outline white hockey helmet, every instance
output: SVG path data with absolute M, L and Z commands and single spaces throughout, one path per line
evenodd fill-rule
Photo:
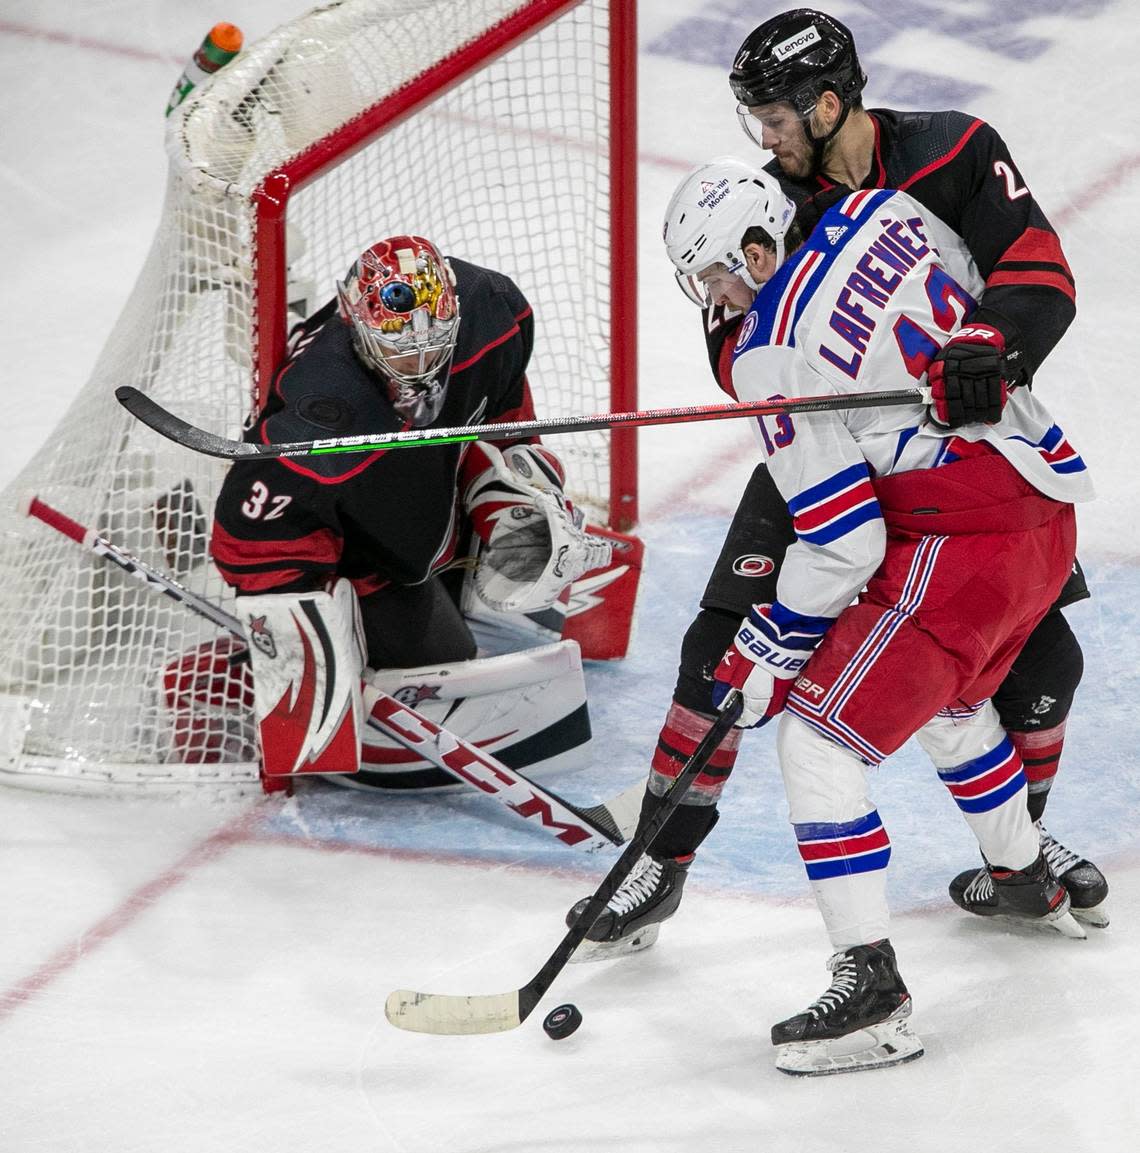
M 666 210 L 663 237 L 678 283 L 687 296 L 701 307 L 710 305 L 710 295 L 696 275 L 717 262 L 725 265 L 729 272 L 739 275 L 754 292 L 760 288 L 749 275 L 744 257 L 742 239 L 749 227 L 760 227 L 774 243 L 777 269 L 785 259 L 785 236 L 795 216 L 795 205 L 783 192 L 775 177 L 728 156 L 700 165 L 684 177 L 674 193 Z

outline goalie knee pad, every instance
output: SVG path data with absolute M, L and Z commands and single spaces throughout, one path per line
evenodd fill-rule
M 359 767 L 362 716 L 361 677 L 365 661 L 358 605 L 350 582 L 337 580 L 332 593 L 269 594 L 239 598 L 238 605 L 249 639 L 254 691 L 254 709 L 262 755 L 262 771 L 265 778 L 304 773 L 352 773 Z
M 556 456 L 539 445 L 516 445 L 503 452 L 485 441 L 473 445 L 463 466 L 463 505 L 484 545 L 474 579 L 476 592 L 485 603 L 499 612 L 530 612 L 551 606 L 562 591 L 586 572 L 609 564 L 613 551 L 609 541 L 585 533 L 582 517 L 562 494 L 562 467 Z

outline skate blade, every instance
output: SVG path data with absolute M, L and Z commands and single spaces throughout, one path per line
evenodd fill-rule
M 1067 909 L 1059 915 L 1055 915 L 1049 918 L 1042 919 L 1039 923 L 1043 928 L 1054 930 L 1064 936 L 1073 939 L 1086 939 L 1087 935 L 1083 927 L 1075 918 L 1071 910 Z
M 644 950 L 656 942 L 660 926 L 656 922 L 627 937 L 610 942 L 599 942 L 586 939 L 581 942 L 570 958 L 570 963 L 583 963 L 618 958 Z
M 922 1042 L 909 1028 L 910 1001 L 887 1020 L 854 1032 L 842 1038 L 777 1045 L 776 1069 L 793 1076 L 819 1076 L 851 1072 L 874 1068 L 883 1068 L 915 1060 L 925 1054 Z
M 1081 923 L 1099 928 L 1107 927 L 1110 923 L 1106 901 L 1086 909 L 1079 909 L 1075 906 L 1070 906 L 1070 912 Z

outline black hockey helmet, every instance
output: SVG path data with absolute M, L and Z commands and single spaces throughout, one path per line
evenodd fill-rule
M 803 119 L 810 115 L 821 92 L 830 89 L 838 95 L 846 112 L 866 85 L 866 76 L 859 63 L 852 34 L 845 25 L 818 10 L 803 8 L 785 12 L 762 23 L 747 36 L 736 55 L 729 80 L 732 91 L 742 106 L 753 107 L 780 102 L 789 102 Z

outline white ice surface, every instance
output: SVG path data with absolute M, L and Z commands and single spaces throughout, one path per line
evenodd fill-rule
M 383 1000 L 398 985 L 444 992 L 504 992 L 529 980 L 559 940 L 565 907 L 598 883 L 613 857 L 586 858 L 542 839 L 476 795 L 386 798 L 315 787 L 294 798 L 221 805 L 108 801 L 0 791 L 0 1150 L 4 1153 L 499 1153 L 574 1150 L 685 1151 L 1094 1151 L 1135 1149 L 1140 901 L 1137 572 L 1139 496 L 1132 280 L 1140 249 L 1130 210 L 1140 202 L 1140 125 L 1130 78 L 1140 51 L 1140 14 L 1131 0 L 980 0 L 945 6 L 835 2 L 861 33 L 873 107 L 912 84 L 911 107 L 948 104 L 947 91 L 969 92 L 968 108 L 997 125 L 1062 237 L 1080 289 L 1078 320 L 1036 383 L 1097 476 L 1101 501 L 1081 512 L 1082 553 L 1096 596 L 1068 613 L 1086 651 L 1086 671 L 1049 817 L 1056 834 L 1100 863 L 1111 880 L 1113 926 L 1082 943 L 970 921 L 948 904 L 945 882 L 976 858 L 969 835 L 933 774 L 909 746 L 875 775 L 876 797 L 892 837 L 894 939 L 928 1055 L 901 1070 L 795 1082 L 773 1070 L 767 1029 L 824 989 L 828 948 L 792 841 L 767 731 L 751 735 L 680 912 L 653 950 L 624 962 L 566 969 L 533 1019 L 508 1035 L 454 1039 L 403 1035 L 384 1021 Z M 228 18 L 256 38 L 303 5 L 232 0 L 223 8 L 166 0 L 45 0 L 0 12 L 0 368 L 1 486 L 31 458 L 87 375 L 136 277 L 157 222 L 165 176 L 161 109 L 184 59 L 213 21 Z M 648 550 L 638 631 L 627 662 L 589 670 L 597 763 L 554 784 L 583 802 L 614 793 L 643 774 L 672 687 L 677 647 L 753 456 L 744 427 L 729 422 L 642 431 L 642 524 Z M 691 308 L 674 289 L 658 241 L 661 210 L 681 171 L 717 152 L 748 156 L 719 67 L 679 60 L 723 37 L 726 56 L 774 3 L 642 0 L 641 399 L 645 406 L 716 401 Z M 536 1018 L 562 1000 L 577 1002 L 586 1020 L 571 1040 L 549 1042 Z

